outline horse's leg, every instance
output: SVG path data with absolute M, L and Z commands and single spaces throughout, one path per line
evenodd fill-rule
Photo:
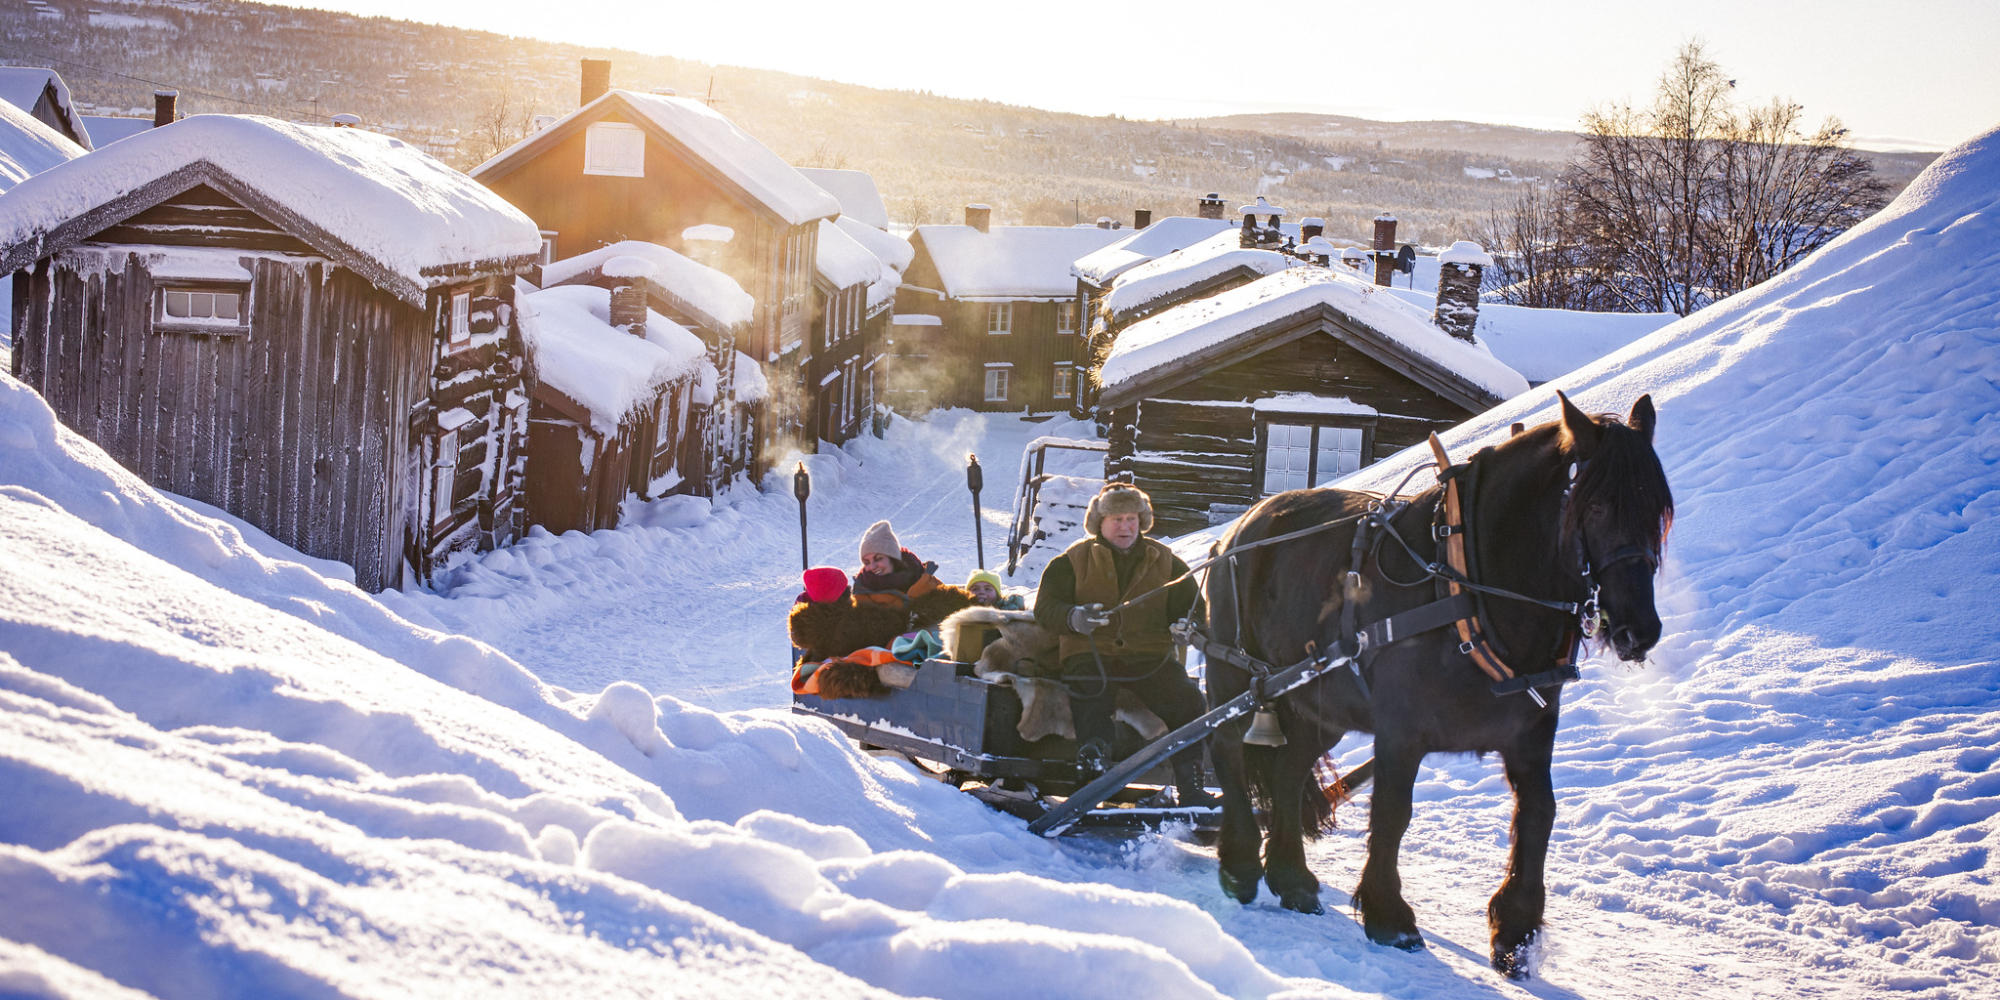
M 1314 764 L 1323 750 L 1312 750 L 1318 744 L 1296 740 L 1275 751 L 1276 759 L 1271 782 L 1271 813 L 1268 825 L 1265 862 L 1267 883 L 1286 909 L 1317 915 L 1324 912 L 1319 896 L 1320 883 L 1307 864 L 1304 851 L 1305 815 L 1303 795 L 1318 790 L 1309 786 Z
M 1402 897 L 1397 861 L 1400 843 L 1410 823 L 1414 784 L 1424 753 L 1417 746 L 1387 743 L 1378 736 L 1368 844 L 1368 857 L 1352 899 L 1363 918 L 1364 930 L 1371 941 L 1413 951 L 1425 946 L 1417 927 L 1414 914 Z
M 1501 751 L 1506 775 L 1515 796 L 1511 855 L 1506 879 L 1489 903 L 1488 916 L 1491 939 L 1492 966 L 1512 978 L 1528 978 L 1524 953 L 1541 929 L 1545 903 L 1545 863 L 1555 812 L 1551 767 L 1554 720 L 1524 733 L 1513 747 Z
M 1255 899 L 1263 871 L 1260 859 L 1260 839 L 1241 740 L 1246 728 L 1241 722 L 1223 726 L 1210 741 L 1210 752 L 1222 793 L 1222 824 L 1218 839 L 1219 880 L 1225 893 L 1246 905 Z

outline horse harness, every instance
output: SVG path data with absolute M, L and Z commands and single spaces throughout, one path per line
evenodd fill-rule
M 1402 488 L 1369 504 L 1368 512 L 1218 553 L 1209 562 L 1226 558 L 1233 578 L 1236 555 L 1247 549 L 1355 522 L 1349 568 L 1342 577 L 1341 648 L 1337 655 L 1322 654 L 1309 644 L 1307 659 L 1284 669 L 1275 668 L 1236 646 L 1215 641 L 1186 621 L 1175 626 L 1176 639 L 1200 650 L 1208 657 L 1251 672 L 1261 702 L 1270 700 L 1337 665 L 1347 665 L 1364 699 L 1372 697 L 1363 671 L 1386 646 L 1440 628 L 1453 627 L 1460 641 L 1457 648 L 1488 676 L 1495 697 L 1524 692 L 1542 708 L 1548 704 L 1539 690 L 1579 679 L 1575 656 L 1583 638 L 1596 635 L 1601 615 L 1597 600 L 1598 589 L 1586 550 L 1581 567 L 1588 595 L 1583 603 L 1550 601 L 1476 583 L 1467 538 L 1470 496 L 1476 492 L 1478 461 L 1453 465 L 1435 433 L 1430 440 L 1443 493 L 1434 510 L 1431 532 L 1443 556 L 1429 561 L 1419 556 L 1391 522 L 1411 502 L 1394 499 Z M 1487 596 L 1518 600 L 1565 612 L 1579 620 L 1559 635 L 1554 668 L 1525 675 L 1516 674 L 1496 648 L 1484 624 Z M 1438 600 L 1364 625 L 1358 621 L 1364 562 L 1386 540 L 1394 540 L 1436 585 Z M 1647 555 L 1633 546 L 1613 554 L 1604 566 Z M 1566 507 L 1579 470 L 1573 465 L 1564 499 Z

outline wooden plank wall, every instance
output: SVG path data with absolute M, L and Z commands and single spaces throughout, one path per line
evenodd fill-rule
M 436 454 L 446 432 L 438 418 L 458 408 L 469 412 L 473 418 L 457 428 L 458 447 L 447 512 L 439 513 L 434 474 L 421 477 L 425 501 L 417 509 L 425 542 L 411 562 L 427 579 L 460 551 L 479 551 L 510 544 L 524 527 L 519 500 L 528 415 L 522 376 L 526 357 L 513 313 L 511 279 L 491 278 L 464 285 L 445 286 L 431 293 L 430 319 L 425 332 L 431 366 L 425 399 L 412 412 L 412 431 L 427 438 L 424 452 L 433 471 L 452 457 Z M 447 342 L 452 297 L 457 291 L 470 291 L 470 344 L 453 350 Z
M 933 381 L 932 404 L 998 412 L 1020 412 L 1025 405 L 1035 412 L 1069 411 L 1072 400 L 1053 397 L 1053 371 L 1055 362 L 1075 362 L 1080 334 L 1056 334 L 1057 302 L 1014 301 L 1011 334 L 999 335 L 987 333 L 987 303 L 951 301 L 939 304 L 944 325 L 936 340 L 925 375 Z M 1012 363 L 1008 401 L 988 403 L 984 397 L 985 365 L 989 362 Z

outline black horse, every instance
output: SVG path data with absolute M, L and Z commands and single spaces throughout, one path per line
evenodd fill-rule
M 1524 692 L 1498 696 L 1450 626 L 1379 646 L 1358 679 L 1342 667 L 1295 690 L 1273 704 L 1288 742 L 1278 747 L 1244 745 L 1242 719 L 1218 731 L 1211 748 L 1225 800 L 1218 873 L 1225 892 L 1246 903 L 1255 898 L 1260 876 L 1288 909 L 1319 914 L 1318 881 L 1306 864 L 1302 837 L 1320 834 L 1332 817 L 1329 799 L 1312 779 L 1316 761 L 1349 731 L 1375 734 L 1375 758 L 1367 859 L 1353 901 L 1371 941 L 1411 950 L 1424 947 L 1413 912 L 1403 899 L 1396 857 L 1411 816 L 1413 785 L 1422 759 L 1431 752 L 1499 752 L 1515 797 L 1510 868 L 1488 907 L 1493 966 L 1511 976 L 1525 976 L 1524 951 L 1543 924 L 1545 855 L 1555 813 L 1550 760 L 1560 704 L 1560 686 L 1540 688 L 1546 707 Z M 1464 536 L 1475 582 L 1521 595 L 1584 606 L 1600 637 L 1624 660 L 1641 661 L 1661 635 L 1651 584 L 1674 509 L 1665 474 L 1651 446 L 1656 413 L 1643 395 L 1626 418 L 1587 416 L 1559 394 L 1563 416 L 1476 454 Z M 1208 575 L 1209 636 L 1268 663 L 1283 664 L 1342 649 L 1342 579 L 1351 567 L 1352 523 L 1243 553 L 1232 571 L 1220 564 Z M 1425 564 L 1443 562 L 1432 528 L 1443 488 L 1434 486 L 1389 519 L 1395 533 L 1364 558 L 1356 618 L 1362 626 L 1431 602 L 1440 596 Z M 1518 676 L 1553 670 L 1574 646 L 1580 617 L 1531 602 L 1487 595 L 1480 620 L 1493 647 Z M 1260 502 L 1221 542 L 1224 550 L 1361 514 L 1375 498 L 1360 493 L 1316 488 L 1285 493 Z M 1210 658 L 1208 694 L 1216 705 L 1247 690 L 1250 673 Z M 1268 841 L 1261 864 L 1252 790 L 1267 808 Z

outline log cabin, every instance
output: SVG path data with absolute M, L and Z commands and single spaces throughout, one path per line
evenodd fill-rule
M 699 100 L 609 89 L 609 64 L 586 59 L 581 106 L 475 168 L 470 175 L 539 221 L 550 246 L 548 260 L 571 256 L 629 239 L 665 246 L 727 273 L 755 298 L 756 312 L 743 351 L 769 367 L 773 392 L 764 412 L 755 412 L 753 478 L 762 473 L 766 454 L 783 447 L 810 447 L 804 426 L 810 407 L 804 388 L 803 350 L 811 322 L 818 221 L 839 215 L 839 201 L 806 179 L 762 143 Z
M 915 254 L 896 299 L 896 313 L 937 316 L 937 325 L 911 326 L 896 338 L 897 380 L 905 401 L 918 394 L 909 390 L 920 384 L 929 406 L 958 406 L 987 411 L 1067 412 L 1076 392 L 1075 369 L 1080 318 L 1071 266 L 1076 260 L 1128 234 L 1123 230 L 1094 227 L 990 226 L 990 208 L 968 205 L 966 225 L 920 225 L 910 238 Z
M 706 458 L 701 432 L 691 427 L 698 412 L 693 399 L 702 382 L 713 375 L 702 338 L 652 309 L 637 279 L 656 275 L 656 268 L 644 258 L 618 255 L 604 267 L 616 284 L 609 289 L 578 283 L 533 292 L 524 283 L 520 288 L 521 325 L 533 374 L 525 476 L 528 522 L 554 533 L 616 527 L 627 500 L 646 501 L 683 492 L 690 481 L 683 468 L 701 476 Z
M 463 554 L 509 543 L 520 531 L 519 488 L 527 417 L 513 279 L 533 264 L 541 241 L 533 222 L 491 192 L 397 139 L 356 129 L 310 127 L 251 116 L 202 115 L 141 133 L 27 179 L 0 198 L 0 273 L 13 272 L 13 374 L 43 394 L 60 419 L 151 485 L 222 508 L 304 553 L 350 564 L 359 585 L 372 591 L 429 579 Z
M 1234 518 L 1265 495 L 1312 486 L 1375 461 L 1529 388 L 1525 379 L 1472 339 L 1455 337 L 1436 327 L 1425 309 L 1335 268 L 1306 266 L 1287 269 L 1226 292 L 1142 319 L 1120 333 L 1098 374 L 1101 406 L 1111 426 L 1105 479 L 1136 483 L 1152 495 L 1160 534 L 1180 534 Z

